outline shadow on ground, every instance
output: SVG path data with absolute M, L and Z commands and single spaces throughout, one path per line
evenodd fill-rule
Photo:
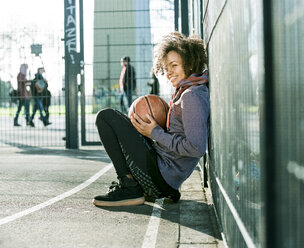
M 160 218 L 194 230 L 208 235 L 216 239 L 221 240 L 220 233 L 214 231 L 213 227 L 210 226 L 210 220 L 205 221 L 199 216 L 195 213 L 199 213 L 202 211 L 210 211 L 209 205 L 203 202 L 196 201 L 190 200 L 181 200 L 177 203 L 173 203 L 170 199 L 165 199 L 162 210 Z M 136 206 L 107 207 L 96 207 L 102 210 L 108 212 L 123 212 L 141 215 L 145 215 L 150 216 L 153 210 L 153 203 L 151 198 L 148 203 L 146 200 L 145 204 Z M 209 214 L 203 214 L 206 216 L 209 218 Z
M 108 157 L 107 153 L 103 150 L 102 145 L 92 147 L 77 149 L 54 148 L 52 147 L 42 147 L 30 146 L 17 143 L 13 142 L 7 142 L 6 140 L 5 144 L 10 146 L 16 148 L 16 154 L 33 155 L 39 155 L 58 156 L 71 157 L 80 159 L 85 160 L 94 161 L 98 161 L 108 163 L 112 162 L 111 161 Z

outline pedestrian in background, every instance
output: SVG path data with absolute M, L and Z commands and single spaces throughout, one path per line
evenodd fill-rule
M 43 91 L 42 94 L 42 103 L 45 114 L 46 123 L 51 124 L 51 122 L 49 122 L 49 116 L 50 116 L 49 112 L 49 108 L 51 104 L 51 93 L 48 88 L 48 84 L 46 81 L 46 86 Z
M 152 82 L 150 83 L 151 82 L 147 82 L 147 85 L 151 87 L 150 90 L 150 94 L 159 95 L 159 81 L 155 74 L 154 73 L 152 69 L 151 73 L 152 77 Z
M 43 92 L 47 86 L 48 86 L 47 81 L 42 75 L 45 71 L 46 70 L 42 67 L 38 69 L 36 75 L 35 73 L 35 78 L 33 79 L 32 88 L 32 95 L 34 99 L 33 109 L 30 121 L 31 126 L 35 127 L 34 126 L 34 122 L 33 122 L 35 115 L 36 111 L 39 110 L 40 114 L 40 115 L 39 119 L 43 122 L 44 126 L 50 125 L 51 124 L 47 119 L 43 112 L 44 112 L 44 108 L 42 102 Z
M 30 125 L 30 121 L 29 104 L 30 106 L 31 93 L 30 89 L 31 81 L 26 80 L 26 77 L 28 66 L 27 64 L 21 64 L 19 74 L 18 72 L 17 79 L 17 84 L 18 100 L 18 106 L 14 120 L 14 126 L 21 126 L 18 122 L 18 117 L 23 106 L 24 108 L 24 112 L 27 126 L 28 125 Z
M 176 31 L 165 36 L 156 48 L 154 58 L 154 72 L 164 74 L 175 89 L 171 102 L 165 130 L 160 125 L 148 114 L 149 122 L 145 122 L 136 114 L 130 119 L 125 115 L 116 110 L 108 108 L 100 111 L 97 115 L 96 124 L 101 141 L 115 168 L 119 182 L 113 183 L 105 195 L 96 196 L 92 202 L 97 206 L 118 206 L 143 204 L 146 196 L 157 198 L 167 197 L 176 202 L 180 199 L 179 187 L 190 176 L 200 159 L 206 152 L 208 133 L 209 111 L 209 100 L 207 61 L 204 44 L 200 37 L 187 37 Z
M 120 102 L 121 110 L 123 113 L 127 113 L 129 108 L 132 103 L 132 98 L 136 91 L 136 72 L 134 67 L 130 64 L 131 60 L 130 57 L 126 56 L 122 58 L 121 59 L 121 66 L 122 66 L 119 83 L 120 85 Z M 127 100 L 127 107 L 124 98 L 125 96 Z

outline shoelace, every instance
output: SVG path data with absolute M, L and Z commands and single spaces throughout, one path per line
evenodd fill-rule
M 120 184 L 117 182 L 116 181 L 112 181 L 112 182 L 108 189 L 107 193 L 112 192 L 119 188 L 120 188 Z

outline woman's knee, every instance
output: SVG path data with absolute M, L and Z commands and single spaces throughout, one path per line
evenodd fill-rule
M 96 120 L 95 124 L 97 125 L 102 122 L 102 121 L 108 119 L 109 121 L 109 118 L 115 114 L 115 110 L 111 108 L 105 108 L 107 109 L 103 109 L 98 112 L 96 116 Z

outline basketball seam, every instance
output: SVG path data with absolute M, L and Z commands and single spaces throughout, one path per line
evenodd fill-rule
M 151 115 L 153 118 L 154 120 L 154 117 L 150 104 L 149 100 L 147 96 L 145 96 L 145 99 L 148 105 Z
M 163 100 L 161 100 L 162 105 L 165 113 L 167 114 L 166 107 L 165 102 L 164 104 Z

